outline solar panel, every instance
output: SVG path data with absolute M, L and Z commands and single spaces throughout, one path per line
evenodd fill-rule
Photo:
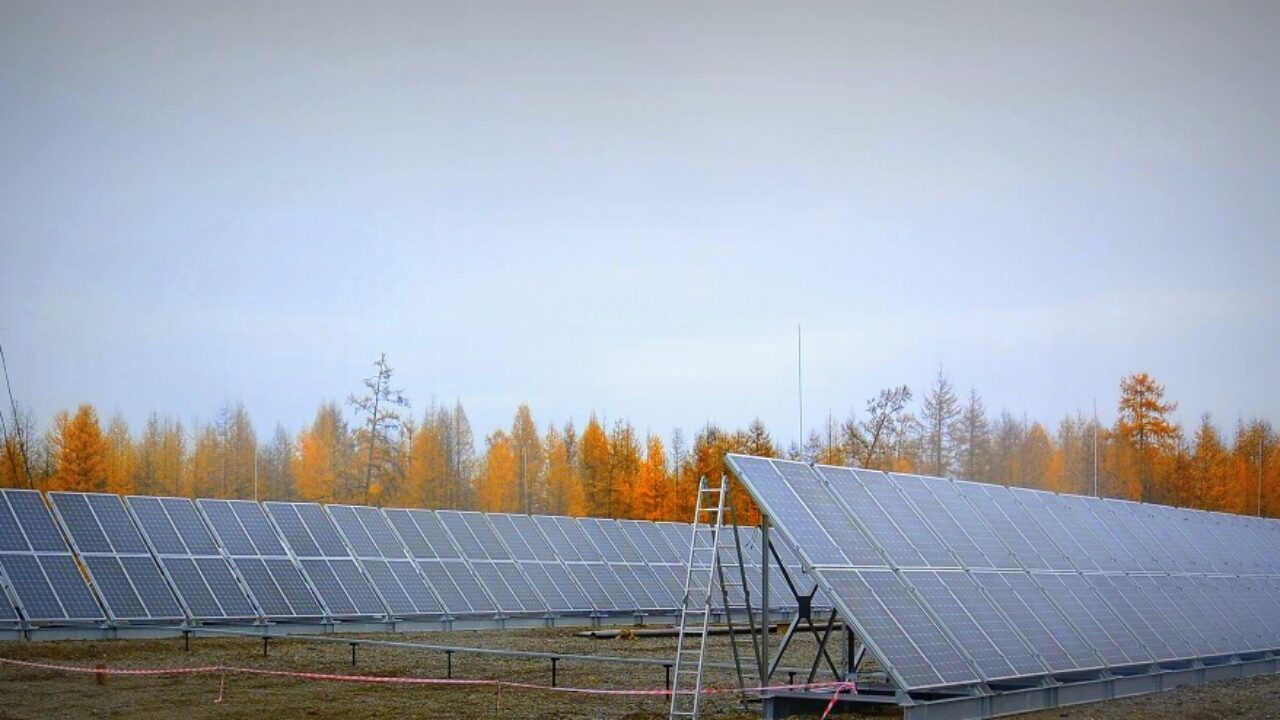
M 966 649 L 985 680 L 994 680 L 1027 674 L 1016 669 L 975 619 L 966 609 L 964 603 L 957 599 L 948 586 L 934 571 L 906 571 L 901 576 L 917 593 L 924 605 L 929 607 L 942 626 L 952 638 L 964 638 Z
M 293 556 L 331 617 L 378 617 L 387 615 L 388 611 L 373 586 L 357 564 L 330 517 L 320 505 L 315 503 L 292 503 L 271 501 L 261 504 L 267 515 L 279 530 Z
M 461 557 L 450 536 L 433 512 L 425 510 L 385 509 L 382 512 L 396 536 L 414 559 L 417 571 L 438 598 L 444 612 L 449 616 L 460 617 L 477 615 L 490 616 L 497 611 L 493 600 L 481 586 L 472 569 Z M 404 573 L 393 565 L 393 572 Z
M 377 594 L 393 615 L 403 617 L 428 615 L 435 616 L 444 614 L 444 607 L 413 563 L 406 558 L 406 554 L 386 517 L 375 508 L 364 506 L 329 505 L 325 508 L 341 536 L 352 549 L 354 558 L 367 576 Z M 348 595 L 359 591 L 348 588 Z M 420 542 L 422 537 L 415 531 Z
M 486 518 L 539 595 L 544 599 L 549 610 L 556 613 L 589 613 L 594 609 L 585 593 L 579 588 L 546 540 L 537 529 L 531 517 L 522 515 L 487 514 Z
M 39 624 L 54 624 L 66 622 L 90 622 L 105 619 L 104 613 L 71 556 L 70 550 L 55 526 L 50 511 L 37 491 L 14 489 L 0 490 L 0 571 L 9 592 L 0 587 L 0 622 L 17 622 L 21 620 Z
M 622 579 L 614 568 L 605 563 L 600 551 L 591 540 L 580 519 L 564 517 L 554 517 L 553 522 L 564 541 L 552 543 L 558 552 L 571 552 L 581 558 L 587 564 L 588 572 L 601 589 L 606 600 L 603 604 L 596 604 L 596 609 L 600 611 L 619 613 L 633 613 L 641 609 L 642 600 L 637 600 L 628 590 L 627 583 Z M 567 556 L 561 557 L 568 562 Z M 637 581 L 630 579 L 633 585 Z M 575 579 L 579 575 L 575 571 Z
M 178 600 L 189 617 L 204 621 L 257 618 L 263 616 L 254 605 L 225 558 L 221 556 L 213 539 L 192 502 L 185 498 L 164 498 L 141 496 L 125 497 L 125 505 L 157 559 L 160 569 L 174 590 Z
M 413 559 L 433 559 L 437 557 L 431 546 L 418 528 L 409 510 L 389 508 L 382 510 L 397 536 L 407 549 Z
M 195 506 L 220 546 L 225 550 L 231 570 L 241 581 L 250 599 L 263 616 L 273 619 L 321 618 L 325 613 L 298 567 L 280 542 L 260 505 L 251 501 L 198 499 Z M 199 519 L 163 500 L 177 528 L 188 536 L 185 544 L 197 546 L 203 545 L 193 524 Z M 226 576 L 212 569 L 204 573 L 211 590 L 221 586 L 228 597 L 224 606 L 236 607 Z M 196 564 L 205 570 L 200 559 Z
M 477 512 L 437 511 L 437 517 L 458 546 L 475 576 L 493 599 L 498 611 L 508 614 L 542 614 L 548 612 L 548 606 L 529 580 L 511 559 L 511 555 L 483 514 Z
M 64 526 L 74 550 L 81 556 L 92 583 L 99 593 L 110 618 L 117 621 L 181 621 L 187 617 L 119 496 L 115 495 L 62 492 L 50 492 L 49 497 L 55 515 Z

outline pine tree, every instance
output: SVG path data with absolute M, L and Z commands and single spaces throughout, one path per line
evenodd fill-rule
M 384 352 L 374 364 L 375 373 L 362 381 L 368 394 L 348 396 L 348 402 L 364 419 L 355 439 L 364 461 L 364 502 L 368 504 L 384 494 L 394 495 L 396 491 L 394 487 L 396 476 L 394 469 L 396 463 L 403 420 L 399 410 L 409 408 L 410 404 L 403 391 L 391 388 L 393 371 L 386 358 Z
M 499 429 L 486 438 L 486 450 L 476 488 L 477 509 L 489 512 L 520 512 L 522 501 L 519 483 L 519 464 L 514 451 L 514 445 L 511 436 Z

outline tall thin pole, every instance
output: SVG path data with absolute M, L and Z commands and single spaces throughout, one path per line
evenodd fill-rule
M 797 325 L 797 377 L 798 399 L 799 425 L 799 445 L 801 453 L 803 453 L 805 438 L 803 430 L 803 396 L 802 373 L 802 328 L 800 324 Z
M 1097 413 L 1096 397 L 1093 402 L 1094 418 L 1093 429 L 1093 451 L 1092 455 L 1093 465 L 1093 490 L 1095 498 L 1099 497 L 1098 470 L 1098 427 L 1099 425 Z
M 259 502 L 258 464 L 258 455 L 255 441 L 254 454 L 253 476 L 254 488 L 254 501 Z

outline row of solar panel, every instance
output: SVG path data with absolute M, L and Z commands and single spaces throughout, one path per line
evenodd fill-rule
M 690 526 L 681 524 L 292 503 L 148 497 L 49 492 L 49 507 L 35 491 L 5 490 L 0 505 L 0 622 L 158 621 L 230 621 L 334 618 L 481 617 L 524 615 L 674 613 L 683 596 Z M 748 586 L 758 607 L 760 570 L 758 529 L 744 528 Z M 743 602 L 742 590 L 734 586 L 730 604 Z M 88 585 L 72 554 L 80 556 Z M 787 609 L 791 602 L 773 602 L 775 609 Z M 798 558 L 786 558 L 798 575 Z M 783 586 L 775 567 L 771 582 Z
M 912 689 L 1225 656 L 1280 648 L 1280 522 L 924 477 L 732 456 L 730 466 L 808 565 L 815 567 L 814 575 L 902 687 Z

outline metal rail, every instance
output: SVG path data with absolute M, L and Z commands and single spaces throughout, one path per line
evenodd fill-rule
M 454 653 L 562 661 L 594 662 L 670 668 L 674 663 L 673 659 L 638 657 L 628 657 L 537 651 L 527 651 L 496 648 L 483 648 L 334 636 L 321 636 L 306 634 L 287 634 L 273 635 L 267 632 L 204 627 L 177 628 L 185 636 L 225 636 L 261 639 L 292 639 L 346 645 L 363 645 L 445 653 L 450 656 Z M 736 664 L 727 662 L 707 662 L 706 666 L 721 669 L 736 669 Z M 782 670 L 808 673 L 808 668 L 788 668 Z

